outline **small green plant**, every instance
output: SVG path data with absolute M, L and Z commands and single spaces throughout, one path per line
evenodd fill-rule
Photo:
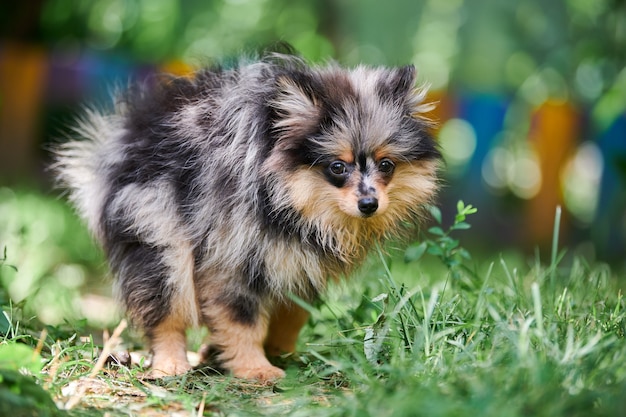
M 389 291 L 379 294 L 367 303 L 362 302 L 360 308 L 378 309 L 378 314 L 373 323 L 365 328 L 364 341 L 364 352 L 367 359 L 372 365 L 379 364 L 391 356 L 396 349 L 416 355 L 416 350 L 420 350 L 428 357 L 432 352 L 432 345 L 434 341 L 455 331 L 445 326 L 449 319 L 444 312 L 440 322 L 434 322 L 437 306 L 441 313 L 443 307 L 440 303 L 446 284 L 441 288 L 434 288 L 427 296 L 420 285 L 411 290 L 404 285 L 398 285 L 395 281 L 387 262 L 381 254 L 381 261 L 385 266 L 386 285 Z M 460 246 L 459 240 L 451 237 L 451 232 L 470 229 L 470 224 L 466 222 L 467 216 L 477 212 L 476 208 L 459 200 L 454 222 L 448 229 L 444 231 L 441 211 L 436 206 L 430 206 L 429 211 L 437 224 L 427 230 L 432 237 L 410 246 L 405 253 L 405 262 L 412 262 L 418 260 L 426 253 L 437 257 L 451 273 L 453 278 L 459 278 L 463 260 L 471 260 L 470 253 Z M 394 332 L 400 343 L 398 347 L 394 341 Z
M 477 209 L 470 204 L 466 205 L 462 200 L 457 203 L 457 212 L 454 219 L 454 223 L 446 230 L 444 229 L 441 211 L 437 206 L 429 206 L 428 210 L 435 221 L 436 225 L 429 228 L 428 233 L 432 236 L 408 247 L 405 253 L 405 262 L 412 262 L 418 260 L 426 253 L 430 254 L 439 258 L 442 262 L 451 272 L 455 278 L 458 278 L 458 268 L 462 265 L 463 259 L 467 260 L 471 259 L 471 255 L 467 250 L 460 246 L 459 240 L 455 239 L 451 236 L 452 232 L 469 229 L 471 226 L 466 220 L 467 216 L 476 213 Z

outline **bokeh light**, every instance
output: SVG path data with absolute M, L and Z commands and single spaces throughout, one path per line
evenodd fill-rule
M 520 198 L 525 199 L 529 199 L 535 196 L 541 187 L 542 175 L 534 150 L 529 146 L 524 146 L 520 143 L 511 149 L 504 146 L 497 146 L 490 150 L 482 165 L 482 176 L 485 183 L 489 186 L 491 190 L 498 194 L 511 193 Z
M 474 153 L 477 143 L 476 134 L 472 125 L 462 119 L 453 118 L 447 121 L 442 125 L 438 135 L 442 153 L 446 162 L 446 168 L 448 175 L 454 178 L 463 174 L 468 163 Z
M 420 79 L 426 80 L 433 89 L 442 89 L 446 88 L 450 80 L 454 60 L 458 52 L 458 44 L 457 33 L 461 24 L 461 15 L 457 12 L 462 3 L 461 1 L 452 1 L 446 2 L 431 0 L 426 3 L 416 32 L 413 38 L 413 42 L 415 54 L 413 60 L 419 69 Z
M 604 163 L 602 155 L 597 145 L 588 141 L 581 144 L 572 157 L 563 168 L 562 177 L 564 200 L 567 207 L 574 216 L 580 221 L 586 224 L 591 224 L 596 215 L 600 188 L 600 182 Z

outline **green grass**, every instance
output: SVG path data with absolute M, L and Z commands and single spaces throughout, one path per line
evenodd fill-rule
M 36 319 L 38 303 L 29 303 L 37 289 L 16 304 L 8 298 L 12 282 L 30 271 L 41 271 L 30 281 L 51 280 L 63 281 L 64 264 L 79 268 L 86 276 L 102 274 L 99 255 L 82 256 L 77 245 L 88 245 L 87 254 L 93 249 L 76 226 L 30 244 L 23 224 L 21 237 L 0 233 L 0 250 L 7 241 L 7 259 L 0 262 L 0 301 L 5 317 L 0 316 L 0 415 L 4 415 L 1 404 L 11 404 L 10 415 L 121 415 L 198 415 L 201 408 L 205 415 L 386 416 L 626 416 L 626 306 L 619 286 L 621 281 L 607 266 L 565 256 L 555 240 L 548 263 L 495 253 L 485 261 L 473 260 L 468 242 L 461 245 L 463 230 L 469 227 L 473 208 L 459 203 L 458 214 L 449 228 L 437 209 L 432 209 L 434 223 L 423 240 L 399 255 L 388 256 L 377 251 L 359 276 L 332 292 L 316 306 L 307 306 L 313 314 L 301 337 L 298 354 L 280 360 L 288 376 L 274 386 L 265 386 L 214 374 L 203 368 L 183 376 L 156 381 L 143 379 L 141 367 L 110 366 L 89 378 L 102 347 L 101 334 L 90 323 L 80 322 L 70 310 L 68 321 L 45 325 Z M 60 254 L 58 262 L 32 268 L 23 253 L 32 251 L 35 244 L 39 251 L 52 248 Z M 70 222 L 67 210 L 56 206 L 57 201 L 30 195 L 41 206 Z M 133 348 L 137 338 L 126 331 L 122 337 Z M 74 395 L 79 403 L 69 411 L 62 409 Z M 0 198 L 0 212 L 9 210 Z M 12 203 L 25 197 L 14 193 Z M 57 292 L 69 291 L 59 282 Z

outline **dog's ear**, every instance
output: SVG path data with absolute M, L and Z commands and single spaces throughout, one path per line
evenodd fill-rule
M 378 93 L 383 100 L 397 104 L 405 102 L 413 89 L 415 84 L 416 73 L 414 65 L 409 65 L 403 67 L 386 69 L 384 70 L 377 86 Z
M 276 83 L 277 94 L 270 103 L 275 115 L 274 127 L 279 134 L 279 138 L 288 137 L 301 137 L 314 130 L 320 118 L 321 112 L 321 107 L 320 100 L 317 96 L 318 92 L 314 80 L 308 74 L 299 72 L 294 74 L 282 75 L 277 78 Z
M 397 99 L 402 100 L 407 98 L 415 88 L 416 76 L 416 71 L 414 65 L 408 65 L 403 67 L 397 68 L 392 72 L 391 83 L 391 92 Z
M 416 87 L 416 69 L 412 64 L 406 66 L 388 70 L 387 74 L 381 81 L 378 87 L 379 94 L 383 99 L 405 108 L 407 113 L 413 117 L 418 118 L 422 114 L 431 111 L 433 106 L 424 102 L 428 90 L 426 86 Z

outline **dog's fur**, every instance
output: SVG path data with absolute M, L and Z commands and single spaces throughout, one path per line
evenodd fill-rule
M 204 323 L 210 329 L 211 349 L 222 366 L 237 377 L 272 380 L 285 374 L 266 359 L 265 353 L 272 355 L 291 352 L 308 315 L 288 298 L 289 292 L 310 301 L 327 287 L 327 280 L 349 275 L 377 242 L 413 235 L 425 203 L 430 202 L 437 188 L 436 172 L 440 156 L 425 117 L 425 88 L 415 88 L 415 69 L 411 66 L 396 69 L 357 67 L 348 71 L 335 65 L 311 67 L 292 55 L 270 54 L 258 60 L 243 61 L 233 69 L 212 68 L 199 71 L 192 77 L 162 78 L 158 82 L 117 95 L 113 112 L 87 111 L 75 130 L 80 139 L 64 144 L 57 150 L 56 175 L 70 191 L 70 198 L 104 248 L 117 281 L 117 290 L 131 320 L 145 330 L 153 355 L 153 376 L 183 373 L 190 368 L 186 355 L 185 329 Z

